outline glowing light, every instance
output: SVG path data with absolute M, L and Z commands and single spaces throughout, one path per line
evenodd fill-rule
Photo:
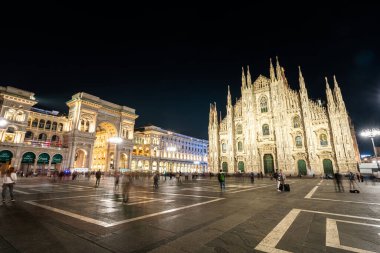
M 177 150 L 176 147 L 172 146 L 168 147 L 167 146 L 167 151 L 170 151 L 175 152 Z
M 3 118 L 1 118 L 0 121 L 0 127 L 3 127 L 7 125 L 8 123 L 8 121 Z
M 368 129 L 364 130 L 361 132 L 361 136 L 366 137 L 375 137 L 380 135 L 380 130 L 378 129 L 372 128 L 374 129 Z
M 115 144 L 118 144 L 122 142 L 124 140 L 122 138 L 115 136 L 114 137 L 110 137 L 108 140 L 108 142 Z

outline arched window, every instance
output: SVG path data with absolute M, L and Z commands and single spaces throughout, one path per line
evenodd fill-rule
M 34 119 L 32 123 L 32 127 L 37 128 L 38 124 L 38 119 Z
M 57 129 L 57 122 L 53 122 L 51 130 L 54 131 L 58 130 Z
M 85 128 L 85 132 L 89 132 L 89 130 L 90 122 L 88 121 L 86 121 Z
M 295 128 L 299 128 L 300 126 L 300 117 L 299 116 L 295 116 L 293 119 L 293 127 Z
M 296 136 L 295 140 L 296 146 L 296 147 L 300 148 L 298 147 L 302 147 L 302 140 L 301 136 Z
M 269 125 L 268 124 L 264 124 L 262 127 L 263 136 L 264 135 L 269 135 Z
M 60 122 L 58 126 L 58 130 L 60 133 L 63 129 L 63 124 L 61 123 Z
M 32 133 L 34 132 L 28 131 L 27 131 L 25 135 L 25 139 L 33 139 L 34 134 Z
M 241 151 L 239 152 L 243 151 L 243 144 L 240 140 L 238 143 L 238 151 Z
M 45 127 L 46 130 L 50 130 L 51 125 L 51 121 L 47 121 Z
M 29 128 L 31 125 L 31 123 L 32 121 L 30 117 L 28 119 L 28 123 L 27 124 Z
M 41 133 L 38 138 L 38 140 L 42 141 L 46 141 L 47 137 L 48 136 L 44 133 Z
M 265 96 L 261 98 L 260 102 L 261 112 L 263 113 L 268 112 L 267 99 Z
M 242 134 L 242 127 L 239 123 L 236 128 L 237 135 L 238 134 Z
M 85 127 L 85 120 L 82 119 L 80 123 L 80 129 L 78 130 L 83 131 L 84 131 Z
M 53 135 L 51 139 L 52 142 L 58 142 L 59 140 L 59 136 L 55 135 Z
M 222 152 L 225 153 L 226 151 L 226 144 L 224 143 L 222 143 Z
M 45 120 L 41 119 L 39 122 L 39 128 L 42 129 L 45 127 Z
M 327 146 L 328 144 L 327 135 L 325 134 L 321 134 L 320 137 L 320 145 L 323 146 Z

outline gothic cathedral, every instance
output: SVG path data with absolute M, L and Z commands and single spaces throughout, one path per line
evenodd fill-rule
M 241 97 L 233 106 L 229 86 L 227 98 L 226 117 L 218 119 L 216 104 L 210 106 L 209 124 L 208 128 L 209 140 L 209 165 L 211 173 L 221 170 L 230 173 L 239 172 L 251 172 L 268 174 L 273 173 L 275 169 L 282 169 L 287 175 L 311 175 L 332 174 L 338 171 L 342 173 L 350 171 L 356 171 L 359 158 L 359 153 L 354 130 L 347 112 L 340 88 L 334 75 L 334 88 L 331 90 L 326 77 L 326 89 L 327 103 L 326 107 L 320 101 L 313 101 L 309 99 L 303 76 L 299 68 L 299 79 L 300 91 L 295 91 L 289 87 L 284 71 L 277 58 L 276 69 L 270 61 L 270 78 L 261 75 L 252 83 L 251 76 L 248 67 L 246 76 L 243 69 L 242 78 Z

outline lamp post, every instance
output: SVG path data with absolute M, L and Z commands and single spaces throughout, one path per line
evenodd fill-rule
M 374 143 L 374 139 L 375 137 L 380 135 L 380 130 L 378 129 L 372 128 L 374 129 L 367 129 L 361 132 L 361 136 L 366 137 L 372 138 L 371 139 L 372 143 L 375 157 L 376 161 L 377 167 L 379 170 L 379 165 L 377 157 L 377 151 Z
M 110 144 L 116 144 L 116 147 L 117 147 L 117 144 L 119 144 L 124 140 L 121 137 L 115 136 L 114 137 L 110 137 L 107 141 L 108 141 L 107 156 L 107 161 L 106 166 L 108 167 L 105 167 L 110 169 L 108 170 L 112 169 L 110 167 L 110 163 L 109 159 L 110 155 Z M 115 155 L 116 157 L 117 153 L 117 148 L 116 148 L 114 156 Z

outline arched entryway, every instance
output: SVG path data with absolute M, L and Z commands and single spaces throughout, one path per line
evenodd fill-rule
M 333 165 L 331 160 L 329 159 L 324 159 L 323 162 L 323 166 L 324 172 L 325 174 L 333 176 L 332 175 L 334 174 L 333 169 Z
M 126 153 L 122 153 L 120 157 L 120 161 L 119 166 L 121 171 L 122 169 L 126 171 L 128 168 L 129 170 L 128 161 L 128 155 Z
M 227 162 L 223 162 L 222 165 L 222 171 L 226 173 L 228 172 L 228 166 Z
M 47 175 L 49 167 L 50 155 L 46 153 L 42 153 L 38 156 L 37 165 L 37 170 L 39 174 Z
M 21 165 L 21 170 L 22 170 L 24 175 L 28 175 L 30 171 L 31 172 L 32 172 L 33 166 L 35 162 L 36 156 L 33 152 L 27 152 L 22 156 Z
M 61 166 L 63 159 L 63 158 L 61 154 L 55 154 L 52 158 L 52 163 L 51 161 L 53 171 L 54 170 L 58 170 L 58 172 L 61 168 Z
M 238 170 L 243 173 L 244 171 L 244 162 L 243 161 L 239 161 L 238 164 Z
M 264 166 L 264 173 L 267 174 L 273 174 L 274 172 L 274 165 L 273 156 L 270 154 L 265 154 L 263 158 Z
M 299 175 L 307 175 L 307 171 L 306 164 L 305 160 L 298 160 L 297 165 L 298 163 L 298 171 Z
M 75 154 L 74 164 L 74 168 L 84 168 L 86 166 L 87 158 L 87 152 L 85 150 L 79 149 L 78 149 Z
M 118 133 L 116 127 L 112 123 L 108 122 L 102 122 L 97 126 L 96 133 L 96 139 L 94 145 L 93 153 L 92 155 L 93 159 L 92 164 L 93 169 L 97 170 L 106 171 L 113 169 L 114 163 L 113 157 L 116 152 L 116 144 L 109 141 L 111 137 L 117 137 Z

